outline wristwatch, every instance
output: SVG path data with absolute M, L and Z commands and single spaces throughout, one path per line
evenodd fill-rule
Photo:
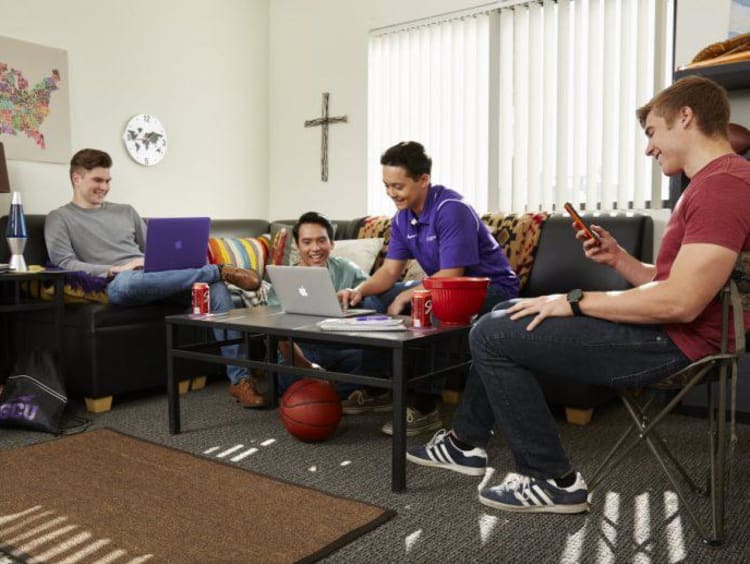
M 573 312 L 574 316 L 582 316 L 583 314 L 580 308 L 579 303 L 584 297 L 583 291 L 580 289 L 574 289 L 567 293 L 567 300 Z

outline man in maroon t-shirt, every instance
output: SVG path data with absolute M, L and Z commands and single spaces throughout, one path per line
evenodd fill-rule
M 508 304 L 508 309 L 485 315 L 473 328 L 470 337 L 473 365 L 451 431 L 440 430 L 428 444 L 408 449 L 407 459 L 420 465 L 443 468 L 469 475 L 483 476 L 487 466 L 486 446 L 496 423 L 514 456 L 517 473 L 509 474 L 501 484 L 482 488 L 478 498 L 487 505 L 508 511 L 574 513 L 588 510 L 588 489 L 581 475 L 575 471 L 562 447 L 556 426 L 534 374 L 615 387 L 640 387 L 662 379 L 700 357 L 717 351 L 720 332 L 720 307 L 716 297 L 730 275 L 739 253 L 750 248 L 750 163 L 733 153 L 727 135 L 729 104 L 725 90 L 706 78 L 690 77 L 677 81 L 636 112 L 648 139 L 646 154 L 655 158 L 667 176 L 684 172 L 692 181 L 672 213 L 655 265 L 644 264 L 626 253 L 605 229 L 592 225 L 602 241 L 586 240 L 583 231 L 578 232 L 588 258 L 613 268 L 635 287 L 623 292 L 581 292 L 519 300 Z

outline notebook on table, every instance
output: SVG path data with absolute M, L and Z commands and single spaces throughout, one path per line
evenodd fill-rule
M 147 223 L 146 246 L 144 255 L 144 272 L 152 272 L 193 268 L 200 268 L 207 263 L 207 254 L 210 223 L 210 217 L 193 217 L 191 218 L 150 218 Z
M 347 318 L 330 318 L 318 322 L 317 326 L 326 331 L 364 332 L 377 331 L 403 331 L 407 329 L 402 318 L 396 318 L 386 315 L 367 315 Z
M 349 308 L 344 312 L 338 300 L 334 286 L 327 268 L 319 267 L 293 266 L 281 266 L 269 265 L 266 270 L 283 309 L 287 313 L 310 315 L 335 318 L 360 316 L 375 312 L 371 309 Z

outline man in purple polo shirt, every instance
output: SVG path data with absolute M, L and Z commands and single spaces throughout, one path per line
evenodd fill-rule
M 355 288 L 341 291 L 339 295 L 343 303 L 354 306 L 367 296 L 379 296 L 383 305 L 382 309 L 393 315 L 409 312 L 413 292 L 424 287 L 418 282 L 400 283 L 407 259 L 416 259 L 426 274 L 433 277 L 478 276 L 490 277 L 491 282 L 486 300 L 480 313 L 485 313 L 498 303 L 518 296 L 519 287 L 518 278 L 512 270 L 502 249 L 474 210 L 459 193 L 443 186 L 431 184 L 431 160 L 421 144 L 412 141 L 399 143 L 385 151 L 381 158 L 384 186 L 399 211 L 393 217 L 388 253 L 383 265 L 369 278 Z M 440 428 L 442 424 L 437 408 L 436 396 L 432 393 L 419 393 L 410 398 L 410 405 L 407 409 L 407 435 L 411 436 Z M 365 405 L 369 400 L 374 406 L 376 398 L 370 398 L 365 393 L 361 399 Z M 392 434 L 391 422 L 382 427 L 385 433 Z

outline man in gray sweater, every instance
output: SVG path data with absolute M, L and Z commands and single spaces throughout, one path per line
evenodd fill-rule
M 232 300 L 224 280 L 246 290 L 256 290 L 260 285 L 260 279 L 254 271 L 226 265 L 206 265 L 200 268 L 145 273 L 143 272 L 146 225 L 131 205 L 104 202 L 110 188 L 112 159 L 107 153 L 93 149 L 82 149 L 71 158 L 70 177 L 73 189 L 73 198 L 71 202 L 49 213 L 45 223 L 45 239 L 51 262 L 59 267 L 107 278 L 107 293 L 110 303 L 121 305 L 140 305 L 182 295 L 188 305 L 193 282 L 204 282 L 210 285 L 211 311 L 219 313 L 233 309 Z M 227 375 L 230 381 L 229 393 L 245 407 L 259 407 L 265 403 L 245 368 L 227 365 Z M 222 355 L 226 358 L 237 358 L 240 353 L 239 345 L 222 346 Z M 234 331 L 227 331 L 227 338 L 238 338 Z M 223 340 L 223 331 L 216 331 L 217 340 Z

